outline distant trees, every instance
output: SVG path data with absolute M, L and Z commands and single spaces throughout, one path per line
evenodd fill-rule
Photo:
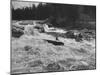
M 73 27 L 74 24 L 76 27 L 80 27 L 76 25 L 79 25 L 77 24 L 75 25 L 76 22 L 83 21 L 85 22 L 89 20 L 96 20 L 96 7 L 94 6 L 78 5 L 61 4 L 51 3 L 46 3 L 44 6 L 41 2 L 37 7 L 35 7 L 34 3 L 32 7 L 28 7 L 20 9 L 21 8 L 16 9 L 12 8 L 12 19 L 15 20 L 43 20 L 48 19 L 48 23 L 49 22 L 55 26 L 58 27 L 67 27 L 65 26 L 69 27 Z
M 20 9 L 21 8 L 16 9 L 12 8 L 12 19 L 15 20 L 30 20 L 35 19 L 35 12 L 36 14 L 35 10 L 36 12 L 35 5 L 31 6 L 33 7 L 28 7 Z
M 17 9 L 12 8 L 12 19 L 15 20 L 41 20 L 42 19 L 43 20 L 49 17 L 51 13 L 50 7 L 48 5 L 44 5 L 41 3 L 36 7 L 35 7 L 34 3 L 32 7 L 19 8 Z

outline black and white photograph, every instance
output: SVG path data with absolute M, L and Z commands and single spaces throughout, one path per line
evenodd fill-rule
M 89 70 L 95 70 L 96 68 L 96 6 L 94 5 L 89 5 L 73 4 L 48 2 L 30 1 L 25 1 L 11 0 L 11 9 L 10 7 L 11 15 L 11 24 L 10 28 L 11 40 L 11 54 L 10 58 L 11 62 L 11 73 L 12 75 L 19 74 L 28 74 L 41 73 L 60 72 L 76 71 Z

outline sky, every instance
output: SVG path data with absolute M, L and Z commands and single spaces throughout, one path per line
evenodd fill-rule
M 14 9 L 26 7 L 32 7 L 33 3 L 36 7 L 39 5 L 39 2 L 31 2 L 19 1 L 12 1 L 12 5 Z M 45 4 L 44 2 L 43 4 Z

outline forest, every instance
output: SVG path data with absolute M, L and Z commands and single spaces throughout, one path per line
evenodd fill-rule
M 75 28 L 79 28 L 81 24 L 83 25 L 84 23 L 84 26 L 81 26 L 82 28 L 86 26 L 88 27 L 86 28 L 90 28 L 95 29 L 95 28 L 94 24 L 95 26 L 96 16 L 96 6 L 80 5 L 63 4 L 50 3 L 46 3 L 44 6 L 42 3 L 38 3 L 40 4 L 36 7 L 35 6 L 33 3 L 32 7 L 28 7 L 22 8 L 14 9 L 12 5 L 12 20 L 47 20 L 52 24 L 55 26 L 60 27 Z M 89 22 L 92 22 L 93 25 L 91 26 L 87 26 L 87 24 L 89 25 L 88 21 Z

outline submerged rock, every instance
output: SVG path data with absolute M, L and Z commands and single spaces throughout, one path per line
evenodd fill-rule
M 27 45 L 27 46 L 24 47 L 25 51 L 30 51 L 28 50 L 32 49 L 32 47 Z
M 55 63 L 51 63 L 47 65 L 46 68 L 47 71 L 53 71 L 51 72 L 56 71 L 62 71 L 63 69 L 59 64 Z
M 29 67 L 35 67 L 40 66 L 44 63 L 40 60 L 38 60 L 28 63 Z

